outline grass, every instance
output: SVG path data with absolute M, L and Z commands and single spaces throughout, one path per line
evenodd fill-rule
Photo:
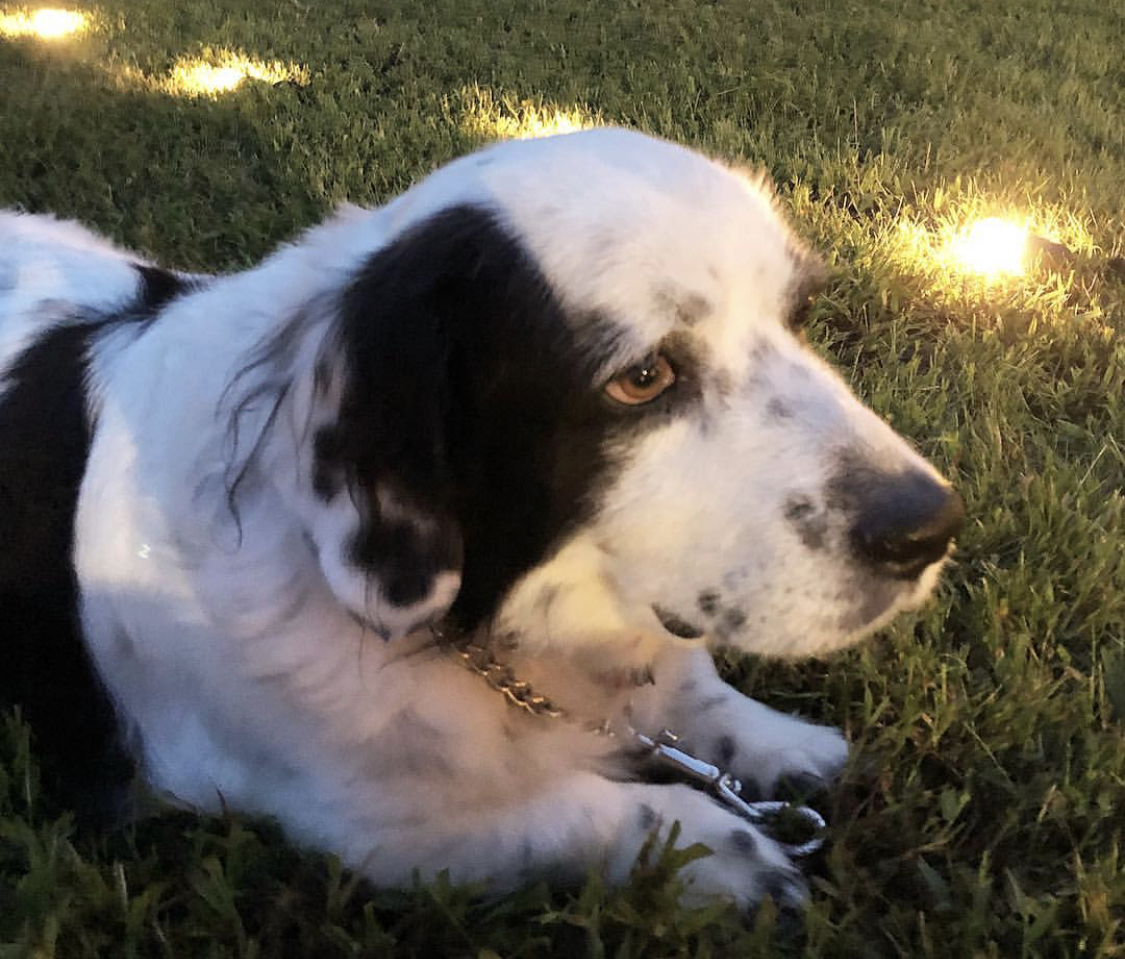
M 186 268 L 240 268 L 344 200 L 378 204 L 436 165 L 490 138 L 565 123 L 613 122 L 639 127 L 769 171 L 800 230 L 825 249 L 834 268 L 830 292 L 818 304 L 811 339 L 846 368 L 857 390 L 956 480 L 970 511 L 958 558 L 936 603 L 878 640 L 822 663 L 724 662 L 731 679 L 763 700 L 845 727 L 856 754 L 825 808 L 833 828 L 829 850 L 810 866 L 814 896 L 799 929 L 778 921 L 768 905 L 750 922 L 720 908 L 694 913 L 674 906 L 676 854 L 655 848 L 625 890 L 606 890 L 594 876 L 574 895 L 534 886 L 499 901 L 441 883 L 404 892 L 369 890 L 327 858 L 288 846 L 271 823 L 167 812 L 105 839 L 82 838 L 38 790 L 25 727 L 11 722 L 0 740 L 0 956 L 504 956 L 735 956 L 948 957 L 1125 956 L 1125 495 L 1125 281 L 1103 268 L 1125 245 L 1121 183 L 1125 182 L 1125 15 L 1105 0 L 737 0 L 599 0 L 430 0 L 426 3 L 113 0 L 84 7 L 85 31 L 50 43 L 16 31 L 0 42 L 0 203 L 80 217 L 125 243 Z M 949 271 L 941 246 L 970 216 L 1013 214 L 1080 253 L 1072 269 L 989 283 Z M 199 90 L 197 78 L 238 67 L 250 75 L 229 92 Z

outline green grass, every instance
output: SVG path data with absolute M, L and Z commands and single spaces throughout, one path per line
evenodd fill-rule
M 813 898 L 799 929 L 777 922 L 769 906 L 748 922 L 721 908 L 697 914 L 674 907 L 676 857 L 656 850 L 625 890 L 605 890 L 594 877 L 575 895 L 533 887 L 499 901 L 440 884 L 405 892 L 369 890 L 326 858 L 289 847 L 270 823 L 167 813 L 100 841 L 79 837 L 37 789 L 24 729 L 14 723 L 0 739 L 0 956 L 645 956 L 1125 956 L 1125 367 L 1125 283 L 1101 265 L 1125 246 L 1125 14 L 1110 0 L 717 0 L 713 2 L 610 0 L 430 0 L 426 4 L 113 0 L 87 9 L 93 29 L 74 41 L 0 40 L 0 203 L 80 217 L 125 243 L 186 268 L 240 268 L 344 200 L 376 204 L 489 135 L 555 112 L 645 129 L 770 171 L 800 230 L 825 249 L 834 268 L 830 293 L 818 303 L 812 339 L 847 370 L 857 390 L 956 480 L 970 512 L 957 560 L 937 601 L 886 636 L 822 663 L 726 662 L 731 679 L 763 700 L 844 726 L 855 745 L 854 759 L 824 808 L 833 826 L 829 851 L 811 865 Z M 976 213 L 1016 214 L 1080 252 L 1073 270 L 993 285 L 951 274 L 940 255 L 941 237 Z M 179 60 L 227 51 L 276 65 L 278 82 L 249 81 L 222 97 L 185 98 L 169 78 Z

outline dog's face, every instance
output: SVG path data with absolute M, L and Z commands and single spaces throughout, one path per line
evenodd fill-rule
M 644 646 L 654 638 L 720 642 L 762 653 L 800 655 L 848 644 L 924 598 L 932 588 L 961 518 L 960 501 L 929 465 L 852 395 L 840 378 L 799 340 L 801 318 L 821 280 L 821 265 L 789 234 L 762 185 L 684 149 L 625 131 L 605 130 L 499 146 L 453 163 L 374 215 L 388 238 L 351 279 L 316 364 L 314 438 L 306 463 L 308 527 L 327 579 L 350 610 L 388 637 L 449 612 L 465 628 L 485 623 L 528 644 Z

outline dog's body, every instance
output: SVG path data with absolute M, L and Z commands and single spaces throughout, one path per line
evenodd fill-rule
M 704 646 L 708 639 L 767 654 L 812 654 L 854 641 L 931 591 L 961 514 L 955 493 L 785 328 L 814 290 L 816 263 L 787 233 L 762 186 L 684 149 L 623 131 L 604 130 L 495 147 L 453 163 L 380 210 L 345 212 L 248 272 L 214 279 L 170 274 L 111 247 L 74 224 L 7 213 L 0 222 L 0 694 L 23 705 L 73 798 L 99 813 L 113 808 L 133 757 L 152 786 L 195 808 L 232 807 L 276 815 L 296 838 L 332 850 L 379 882 L 407 882 L 414 869 L 509 886 L 533 875 L 603 865 L 620 880 L 648 834 L 681 821 L 684 842 L 704 841 L 715 853 L 689 867 L 695 893 L 800 899 L 801 877 L 775 842 L 689 786 L 644 783 L 591 723 L 674 728 L 695 750 L 766 794 L 783 775 L 830 778 L 847 754 L 839 733 L 773 712 L 723 685 Z M 433 638 L 437 622 L 446 633 L 486 643 L 514 673 L 569 712 L 566 721 L 521 712 Z

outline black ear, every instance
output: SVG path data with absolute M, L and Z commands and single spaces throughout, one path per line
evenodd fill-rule
M 407 233 L 369 258 L 340 297 L 338 323 L 329 338 L 329 352 L 339 352 L 336 362 L 325 362 L 317 378 L 342 377 L 337 417 L 317 431 L 314 442 L 314 489 L 327 502 L 342 494 L 349 495 L 360 517 L 360 526 L 345 548 L 347 559 L 377 586 L 382 601 L 401 608 L 419 607 L 420 620 L 441 617 L 452 596 L 437 609 L 432 602 L 436 579 L 443 573 L 460 573 L 463 559 L 463 539 L 455 499 L 456 480 L 448 446 L 447 425 L 454 386 L 450 378 L 451 319 L 444 289 L 466 265 L 451 254 L 472 241 L 460 219 L 444 214 Z
M 490 614 L 514 579 L 537 563 L 584 511 L 588 484 L 600 472 L 602 435 L 591 385 L 599 356 L 592 320 L 583 331 L 587 357 L 567 316 L 527 249 L 488 210 L 460 205 L 434 215 L 370 257 L 341 297 L 337 326 L 330 340 L 341 359 L 339 415 L 316 436 L 316 487 L 325 499 L 349 491 L 360 512 L 361 527 L 351 546 L 353 560 L 396 607 L 425 602 L 442 571 L 459 570 L 462 578 L 453 616 L 461 626 L 472 626 Z

